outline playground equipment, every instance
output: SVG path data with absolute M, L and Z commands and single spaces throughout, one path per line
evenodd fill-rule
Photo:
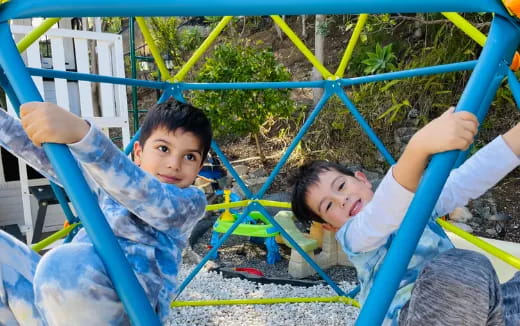
M 520 40 L 518 1 L 507 0 L 506 5 L 494 0 L 476 0 L 472 1 L 450 0 L 433 1 L 387 0 L 318 1 L 312 0 L 262 1 L 213 1 L 210 6 L 203 0 L 189 2 L 152 0 L 147 1 L 127 0 L 123 7 L 116 1 L 80 0 L 73 3 L 63 0 L 50 0 L 35 3 L 24 0 L 4 0 L 0 6 L 0 38 L 4 41 L 0 50 L 0 83 L 16 109 L 21 103 L 43 100 L 29 75 L 147 87 L 163 90 L 163 100 L 171 96 L 183 101 L 182 91 L 189 90 L 225 89 L 307 88 L 324 88 L 324 94 L 262 188 L 254 194 L 247 188 L 215 143 L 213 147 L 248 198 L 244 202 L 227 204 L 246 207 L 212 250 L 216 251 L 245 219 L 251 211 L 257 210 L 265 216 L 340 296 L 320 301 L 352 302 L 353 293 L 345 294 L 266 211 L 264 206 L 284 204 L 261 200 L 280 170 L 328 100 L 335 95 L 342 101 L 390 165 L 396 162 L 358 111 L 343 88 L 364 83 L 475 69 L 457 106 L 457 110 L 469 110 L 483 121 L 495 93 L 506 76 L 516 102 L 520 104 L 520 84 L 509 68 Z M 144 33 L 165 82 L 155 82 L 60 71 L 52 71 L 25 67 L 9 31 L 8 20 L 27 17 L 133 16 L 137 13 L 144 16 L 178 15 L 182 16 L 267 15 L 275 13 L 282 15 L 311 14 L 362 14 L 336 72 L 332 73 L 317 60 L 279 15 L 271 15 L 274 20 L 323 77 L 323 81 L 294 82 L 197 84 L 183 82 L 183 78 L 230 20 L 231 16 L 225 16 L 208 38 L 178 73 L 171 77 L 157 50 Z M 343 78 L 344 74 L 367 15 L 388 12 L 410 13 L 419 12 L 441 12 L 480 43 L 485 45 L 478 61 L 471 61 L 354 78 Z M 134 325 L 159 325 L 151 306 L 142 301 L 145 296 L 80 172 L 66 147 L 54 144 L 44 144 L 45 149 L 97 250 Z M 426 171 L 403 223 L 388 253 L 357 321 L 357 325 L 379 325 L 383 319 L 451 168 L 464 159 L 467 154 L 453 151 L 435 155 Z M 495 16 L 487 39 L 463 20 L 456 12 L 492 12 Z M 179 288 L 180 293 L 210 257 L 211 251 Z M 262 303 L 287 302 L 291 299 L 256 300 Z M 221 209 L 225 206 L 211 205 L 207 209 Z M 146 30 L 143 19 L 140 27 Z
M 352 265 L 335 238 L 335 232 L 327 230 L 322 230 L 319 240 L 311 238 L 309 234 L 302 233 L 296 226 L 294 222 L 294 216 L 292 211 L 279 211 L 274 218 L 313 260 L 323 269 L 338 265 L 347 266 Z M 284 243 L 292 248 L 289 264 L 288 272 L 292 277 L 299 278 L 304 278 L 315 274 L 316 272 L 309 264 L 304 257 L 295 250 L 290 243 L 283 238 Z M 319 247 L 322 248 L 321 252 L 315 255 L 313 251 Z M 318 224 L 314 224 L 318 229 Z
M 251 211 L 244 222 L 239 224 L 233 231 L 232 234 L 242 236 L 257 238 L 262 238 L 267 249 L 267 255 L 266 260 L 268 264 L 273 264 L 282 259 L 279 253 L 279 248 L 275 240 L 275 236 L 279 234 L 279 232 L 260 211 Z M 230 213 L 230 220 L 223 219 L 227 216 L 224 212 L 215 223 L 213 227 L 213 235 L 211 241 L 211 246 L 217 247 L 220 239 L 219 234 L 224 234 L 233 227 L 234 223 L 238 218 L 238 215 Z M 210 258 L 217 259 L 217 252 L 215 251 Z
M 257 211 L 252 211 L 247 216 L 246 220 L 237 226 L 232 233 L 234 235 L 244 236 L 263 239 L 265 245 L 267 249 L 267 255 L 266 259 L 268 264 L 273 264 L 282 259 L 279 253 L 279 248 L 274 237 L 280 233 L 263 214 Z M 229 207 L 226 207 L 221 215 L 215 222 L 213 228 L 213 232 L 211 240 L 211 246 L 217 246 L 220 239 L 219 234 L 225 234 L 234 224 L 238 217 L 236 213 L 231 213 Z M 227 189 L 223 190 L 224 198 L 224 204 L 228 206 L 231 202 L 231 190 Z M 218 256 L 217 251 L 213 251 L 211 258 L 215 260 Z

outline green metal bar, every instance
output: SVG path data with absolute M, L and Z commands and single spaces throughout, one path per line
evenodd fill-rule
M 37 252 L 38 252 L 45 248 L 56 241 L 63 238 L 67 235 L 77 226 L 81 224 L 82 223 L 74 223 L 60 230 L 48 237 L 33 245 L 32 244 L 32 249 Z
M 188 72 L 195 64 L 198 60 L 205 52 L 229 22 L 232 18 L 232 16 L 225 16 L 208 36 L 205 40 L 193 54 L 174 77 L 169 79 L 169 81 L 178 82 L 183 80 L 185 76 Z
M 335 75 L 339 77 L 343 77 L 346 68 L 351 58 L 354 49 L 356 45 L 362 30 L 368 18 L 368 14 L 361 14 L 357 22 L 354 30 L 341 61 L 339 66 L 335 74 Z
M 143 56 L 135 56 L 135 59 L 140 61 L 153 62 L 154 62 L 154 61 L 153 57 Z M 135 49 L 134 52 L 135 54 Z
M 135 43 L 135 30 L 134 26 L 135 22 L 134 16 L 129 18 L 130 34 L 130 47 L 131 69 L 131 78 L 135 80 L 137 76 L 136 67 Z M 139 116 L 138 107 L 137 90 L 137 86 L 132 86 L 132 109 L 133 125 L 133 129 L 134 135 L 137 131 L 139 126 L 138 122 Z
M 171 302 L 170 307 L 196 306 L 221 305 L 233 305 L 256 304 L 266 304 L 289 303 L 311 303 L 315 302 L 330 303 L 342 303 L 351 305 L 360 308 L 360 304 L 355 300 L 351 298 L 342 296 L 333 296 L 335 297 L 294 298 L 269 298 L 247 299 L 212 300 L 190 301 L 175 301 Z
M 147 26 L 145 21 L 143 17 L 136 17 L 135 19 L 139 26 L 145 40 L 154 58 L 162 77 L 162 81 L 168 80 L 170 77 L 168 70 L 152 37 Z
M 55 24 L 61 19 L 59 18 L 47 18 L 37 27 L 19 41 L 17 45 L 17 48 L 20 53 L 24 52 L 30 45 L 36 41 L 47 31 Z

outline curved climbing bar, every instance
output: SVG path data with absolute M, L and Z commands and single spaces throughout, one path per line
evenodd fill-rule
M 68 0 L 11 0 L 0 7 L 0 22 L 12 19 L 34 17 L 92 17 L 147 16 L 254 16 L 277 14 L 282 15 L 323 14 L 367 14 L 433 12 L 494 12 L 502 16 L 510 16 L 500 1 L 490 0 L 475 0 L 471 1 L 457 0 L 434 0 L 424 1 L 396 0 L 392 1 L 384 0 L 374 0 L 370 1 L 362 0 L 319 0 L 265 0 L 261 1 L 255 0 L 248 1 L 238 0 L 217 0 L 208 5 L 208 1 L 204 0 L 181 1 L 147 0 L 108 1 L 104 0 L 79 0 L 72 2 Z

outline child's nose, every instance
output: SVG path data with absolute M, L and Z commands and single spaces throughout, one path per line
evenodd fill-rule
M 169 160 L 169 167 L 175 170 L 179 170 L 181 165 L 181 160 L 179 158 L 173 157 Z

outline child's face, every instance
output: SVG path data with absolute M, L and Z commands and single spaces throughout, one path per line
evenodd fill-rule
M 306 197 L 306 201 L 311 210 L 319 216 L 335 230 L 339 229 L 343 225 L 353 216 L 359 213 L 364 207 L 373 197 L 372 185 L 362 172 L 355 172 L 355 177 L 348 176 L 335 170 L 323 172 L 319 175 L 317 183 L 309 187 L 308 192 Z
M 190 186 L 194 181 L 202 166 L 202 147 L 198 138 L 192 132 L 186 132 L 180 128 L 172 132 L 162 127 L 160 127 L 152 132 L 150 136 L 142 146 L 137 141 L 134 145 L 134 149 L 135 163 L 143 169 L 157 178 L 164 183 L 173 184 L 183 188 Z

